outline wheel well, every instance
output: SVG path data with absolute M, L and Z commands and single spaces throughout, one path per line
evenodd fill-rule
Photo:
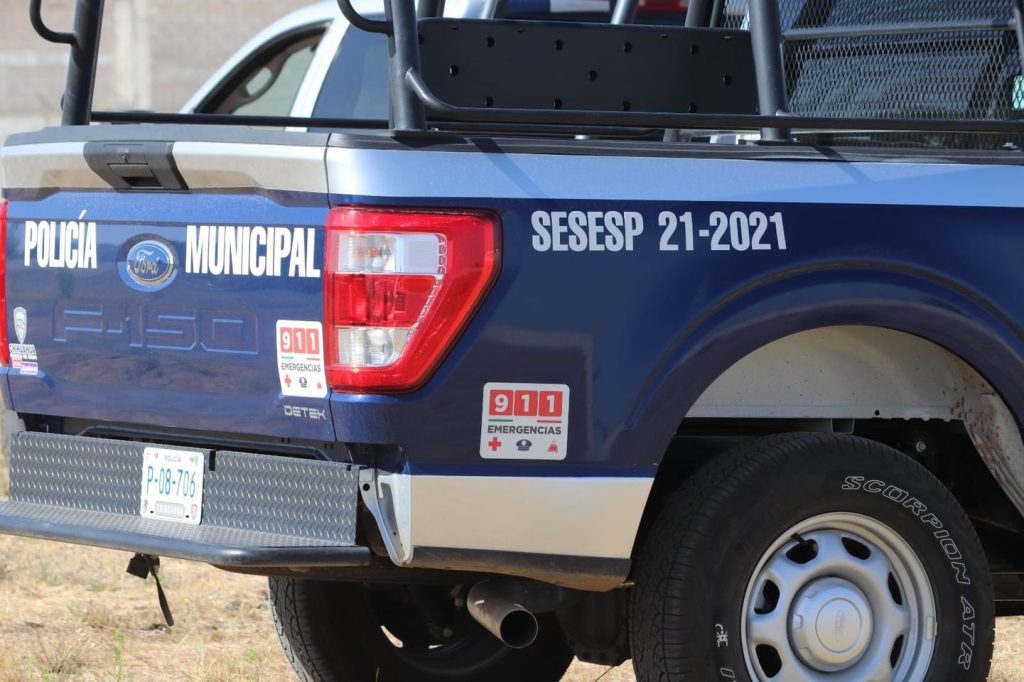
M 709 386 L 682 420 L 661 461 L 637 538 L 638 548 L 667 493 L 678 487 L 690 474 L 714 456 L 746 440 L 771 434 L 798 431 L 823 431 L 853 434 L 889 445 L 918 460 L 945 484 L 965 509 L 979 533 L 994 571 L 1024 571 L 1024 534 L 1024 445 L 1017 422 L 994 389 L 966 362 L 936 344 L 908 334 L 878 327 L 827 327 L 795 334 L 764 346 L 738 361 Z

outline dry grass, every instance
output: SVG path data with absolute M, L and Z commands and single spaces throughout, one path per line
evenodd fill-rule
M 206 566 L 167 560 L 161 574 L 177 624 L 170 630 L 163 625 L 152 580 L 143 581 L 124 573 L 128 558 L 125 553 L 5 537 L 0 538 L 0 643 L 0 682 L 19 680 L 268 680 L 287 679 L 291 673 L 279 650 L 266 606 L 265 580 L 231 575 Z
M 256 680 L 270 681 L 294 679 L 276 640 L 267 607 L 265 580 L 225 573 L 206 566 L 171 560 L 164 561 L 162 576 L 176 623 L 170 630 L 163 625 L 152 580 L 145 582 L 124 573 L 128 558 L 125 553 L 10 537 L 0 537 L 0 682 L 19 682 L 31 680 L 187 680 L 191 681 Z M 1024 680 L 1024 618 L 1000 619 L 993 682 L 1018 682 Z M 626 682 L 634 680 L 629 663 L 616 669 L 576 663 L 565 678 L 572 682 Z
M 279 647 L 267 606 L 266 579 L 232 574 L 199 564 L 165 559 L 160 573 L 176 623 L 172 629 L 164 626 L 152 579 L 144 581 L 124 573 L 129 555 L 121 552 L 0 535 L 0 682 L 177 680 L 202 682 L 291 680 L 295 678 Z M 1024 682 L 1024 617 L 999 619 L 991 682 Z M 630 662 L 616 668 L 575 662 L 562 682 L 635 682 Z M 7 497 L 7 468 L 0 453 L 0 500 Z

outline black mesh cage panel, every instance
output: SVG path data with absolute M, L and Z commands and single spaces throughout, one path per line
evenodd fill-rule
M 1013 0 L 779 0 L 784 46 L 786 88 L 791 113 L 816 116 L 985 120 L 1011 120 L 1024 118 L 1024 86 L 1017 35 L 1013 27 Z M 995 148 L 1020 145 L 1020 137 L 1006 134 L 842 134 L 843 141 L 924 146 Z M 722 25 L 746 28 L 745 0 L 727 0 L 722 13 Z M 810 31 L 843 32 L 842 36 L 814 37 L 805 34 Z M 837 137 L 815 133 L 814 138 Z

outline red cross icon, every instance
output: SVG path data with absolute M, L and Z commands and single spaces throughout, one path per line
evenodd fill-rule
M 498 450 L 502 443 L 497 437 L 493 437 L 487 444 L 494 453 Z
M 290 377 L 290 375 L 286 375 L 285 380 L 285 385 L 290 388 L 292 381 Z

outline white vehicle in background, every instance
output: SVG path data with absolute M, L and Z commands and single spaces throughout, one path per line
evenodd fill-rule
M 386 38 L 381 34 L 353 31 L 334 0 L 323 0 L 282 17 L 248 41 L 203 84 L 182 109 L 182 113 L 257 115 L 351 119 L 386 121 L 388 113 Z M 973 85 L 960 89 L 973 94 L 971 101 L 954 99 L 950 91 L 941 96 L 935 105 L 958 115 L 972 112 L 1024 112 L 1024 75 L 1013 78 L 1012 93 L 986 82 L 992 74 L 1012 68 L 1013 51 L 1004 50 L 998 31 L 975 45 L 957 44 L 928 58 L 972 64 L 963 74 Z M 807 51 L 792 55 L 795 73 L 805 74 L 793 83 L 791 97 L 795 109 L 806 115 L 876 115 L 880 107 L 890 106 L 874 100 L 882 92 L 904 89 L 922 94 L 936 91 L 928 71 L 907 83 L 901 80 L 904 69 L 895 69 L 886 90 L 851 93 L 839 112 L 834 98 L 822 98 L 816 87 L 818 71 L 856 72 L 857 64 L 840 51 L 830 56 Z M 612 14 L 613 0 L 506 0 L 496 3 L 485 0 L 450 0 L 444 4 L 444 16 L 459 18 L 483 18 L 496 5 L 502 17 L 607 22 Z M 688 0 L 641 0 L 636 23 L 681 24 L 685 20 Z M 713 26 L 750 29 L 745 0 L 729 0 L 721 5 L 721 15 L 711 19 Z M 365 17 L 383 18 L 383 0 L 361 0 L 353 4 Z M 759 139 L 756 133 L 711 135 L 709 140 L 725 144 Z M 913 0 L 907 5 L 923 12 L 928 6 L 927 0 Z M 798 12 L 789 10 L 785 20 L 793 21 Z M 320 98 L 325 89 L 333 96 Z M 795 27 L 783 25 L 784 32 Z
M 350 26 L 349 22 L 342 16 L 335 1 L 325 0 L 290 13 L 272 24 L 248 41 L 208 79 L 182 108 L 182 113 L 222 113 L 309 117 L 318 109 L 317 101 L 328 71 Z M 345 47 L 362 39 L 387 45 L 379 36 L 352 31 Z M 368 16 L 383 14 L 380 2 L 364 2 L 356 6 Z M 381 91 L 380 110 L 368 105 L 359 108 L 387 117 L 386 89 Z M 387 69 L 386 52 L 380 56 L 383 68 Z
M 387 40 L 382 34 L 353 31 L 333 0 L 324 0 L 286 15 L 249 40 L 207 80 L 182 108 L 181 113 L 197 113 L 386 120 L 388 116 L 387 69 Z M 511 18 L 553 18 L 608 22 L 612 4 L 605 0 L 508 0 L 502 15 Z M 669 3 L 652 3 L 649 12 L 641 5 L 641 15 L 653 23 L 681 23 L 685 17 L 686 0 L 673 0 Z M 458 18 L 483 18 L 489 10 L 487 0 L 450 0 L 444 4 L 444 16 Z M 383 19 L 383 3 L 377 0 L 364 0 L 352 3 L 365 17 Z M 332 96 L 320 98 L 323 91 L 330 92 Z M 337 96 L 339 92 L 350 93 L 349 97 Z
M 547 0 L 451 0 L 386 0 L 387 22 L 371 7 L 317 5 L 285 19 L 225 66 L 185 113 L 92 111 L 104 0 L 77 0 L 73 33 L 56 33 L 41 20 L 42 0 L 29 2 L 33 27 L 44 41 L 71 46 L 61 126 L 8 137 L 0 154 L 0 403 L 24 422 L 10 440 L 10 499 L 0 502 L 0 532 L 129 551 L 128 573 L 155 579 L 161 555 L 269 577 L 270 610 L 285 652 L 302 682 L 558 682 L 574 658 L 613 667 L 632 659 L 638 682 L 985 682 L 997 614 L 1024 614 L 1024 291 L 1018 254 L 1024 253 L 1024 124 L 1011 98 L 1024 68 L 1023 5 L 1003 0 L 998 12 L 941 0 L 750 0 L 750 28 L 720 26 L 729 0 L 691 0 L 685 28 L 680 5 L 621 0 L 609 7 Z M 174 624 L 165 594 L 154 579 L 165 622 Z

